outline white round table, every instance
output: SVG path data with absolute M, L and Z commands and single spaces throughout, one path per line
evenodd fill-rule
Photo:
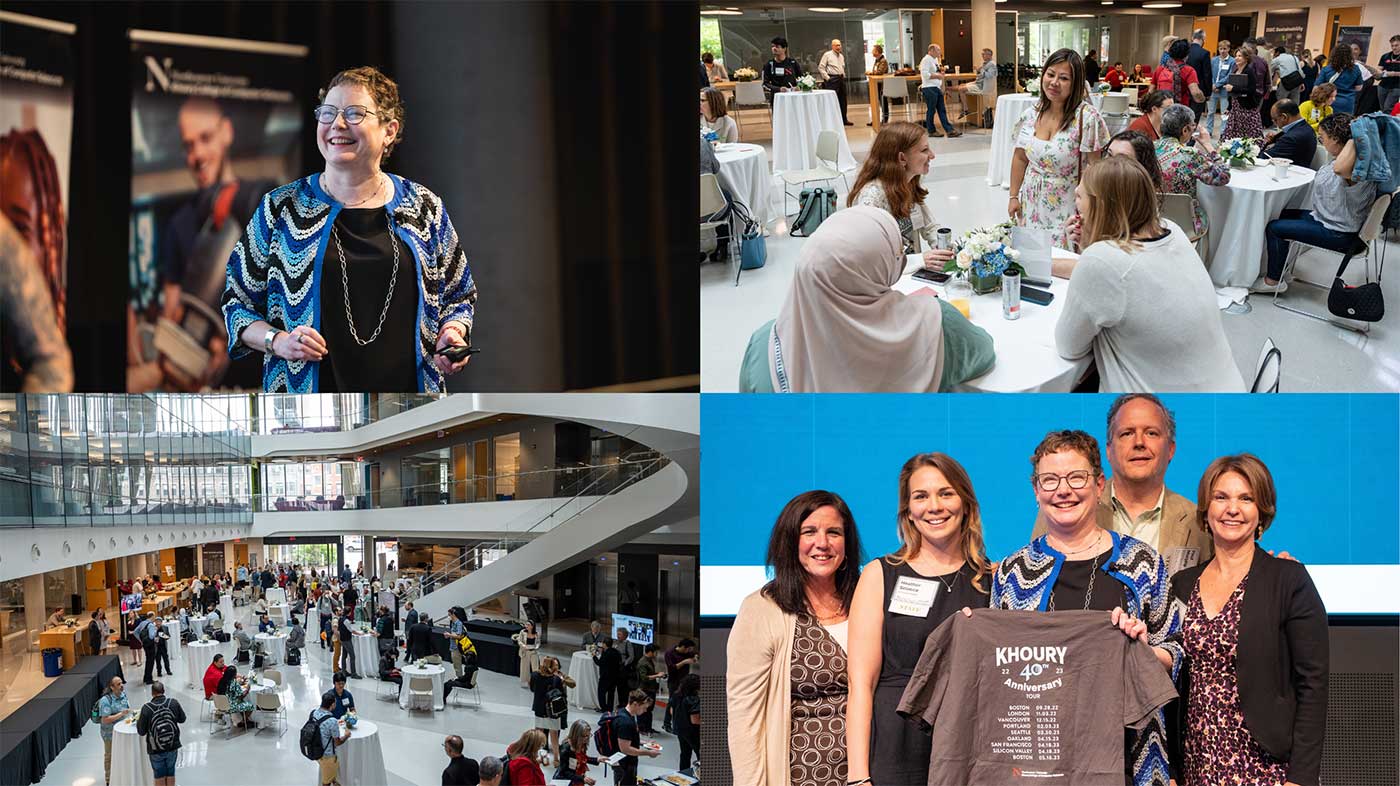
M 1009 321 L 1002 316 L 1002 292 L 973 296 L 970 303 L 971 321 L 992 335 L 996 356 L 995 366 L 986 374 L 963 383 L 958 390 L 978 392 L 1069 392 L 1093 363 L 1092 355 L 1072 361 L 1060 357 L 1055 345 L 1055 325 L 1063 308 L 1063 301 L 1068 289 L 1068 280 L 1054 278 L 1050 289 L 1055 298 L 1048 306 L 1042 306 L 1022 299 L 1021 318 Z M 913 278 L 911 274 L 922 267 L 922 254 L 910 254 L 907 259 L 906 273 L 893 288 L 908 294 L 927 286 L 943 297 L 944 286 Z M 1056 248 L 1054 258 L 1077 258 L 1072 252 Z
M 189 621 L 191 631 L 196 638 L 205 635 L 206 626 L 208 622 L 208 618 L 204 616 L 190 616 Z
M 373 634 L 354 633 L 352 637 L 353 648 L 356 662 L 356 668 L 363 674 L 377 673 L 379 657 L 378 646 L 378 638 Z
M 169 656 L 173 659 L 178 659 L 181 655 L 180 623 L 176 620 L 166 620 L 163 624 L 163 632 L 170 637 L 166 643 L 167 649 Z
M 187 645 L 188 650 L 186 661 L 189 687 L 202 689 L 204 675 L 218 650 L 218 642 L 211 641 L 195 641 Z
M 232 598 L 229 593 L 224 593 L 220 595 L 219 605 L 220 615 L 226 626 L 231 627 L 234 617 L 234 608 Z
M 1197 185 L 1198 199 L 1206 214 L 1209 225 L 1206 259 L 1212 281 L 1219 287 L 1247 287 L 1254 283 L 1264 271 L 1266 260 L 1265 226 L 1286 208 L 1304 208 L 1310 204 L 1311 188 L 1316 172 L 1296 164 L 1291 166 L 1284 181 L 1273 180 L 1273 166 L 1267 163 L 1248 169 L 1231 168 L 1231 182 L 1224 186 Z
M 388 781 L 377 726 L 374 722 L 360 718 L 351 732 L 350 738 L 336 749 L 339 763 L 339 783 L 343 786 L 384 786 Z M 343 724 L 337 734 L 343 734 L 345 730 Z
M 827 130 L 834 131 L 839 138 L 837 168 L 843 171 L 856 168 L 856 164 L 846 138 L 835 92 L 830 90 L 816 90 L 805 93 L 798 91 L 773 94 L 773 168 L 775 172 L 812 169 L 821 165 L 816 156 L 818 133 Z
M 403 684 L 399 698 L 399 706 L 404 709 L 409 709 L 413 703 L 413 698 L 409 691 L 409 682 L 411 677 L 431 677 L 433 688 L 432 707 L 435 711 L 444 709 L 443 688 L 445 669 L 442 665 L 427 664 L 406 666 L 401 669 Z
M 598 686 L 598 668 L 587 651 L 575 651 L 571 657 L 569 668 L 569 676 L 576 683 L 575 687 L 568 689 L 571 704 L 580 708 L 595 710 L 599 709 L 597 700 Z
M 1027 93 L 1013 93 L 998 96 L 995 117 L 991 138 L 991 148 L 988 165 L 987 184 L 994 186 L 1002 186 L 1009 189 L 1012 157 L 1014 150 L 1013 128 L 1025 109 L 1035 104 L 1038 98 Z
M 285 603 L 275 603 L 269 605 L 268 610 L 269 618 L 281 625 L 286 625 L 289 617 L 289 606 Z
M 138 734 L 136 724 L 123 720 L 113 725 L 110 783 L 114 786 L 152 786 L 154 782 L 154 774 L 145 745 L 145 740 Z M 133 707 L 133 712 L 128 718 L 136 718 L 139 714 L 139 708 Z
M 772 217 L 771 204 L 772 177 L 766 153 L 760 145 L 746 143 L 719 144 L 714 150 L 720 167 L 718 177 L 722 186 L 733 198 L 746 206 L 753 218 L 761 223 L 766 223 Z
M 276 603 L 281 603 L 285 604 L 286 600 L 286 594 L 285 589 L 278 587 L 273 587 L 266 590 L 265 597 L 269 604 Z
M 282 664 L 285 660 L 285 649 L 287 637 L 286 633 L 269 634 L 264 632 L 255 635 L 256 640 L 262 642 L 264 655 L 274 664 Z

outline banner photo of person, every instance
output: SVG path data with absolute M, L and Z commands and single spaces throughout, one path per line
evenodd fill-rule
M 263 197 L 268 191 L 300 174 L 300 138 L 306 107 L 299 92 L 307 49 L 302 46 L 132 30 L 132 197 L 128 331 L 128 391 L 226 389 L 261 389 L 261 356 L 229 360 L 227 331 L 219 308 L 229 258 Z
M 1337 763 L 1368 759 L 1341 730 L 1395 710 L 1395 691 L 1375 690 L 1356 707 L 1328 702 L 1329 680 L 1398 671 L 1395 629 L 1400 597 L 1373 589 L 1400 583 L 1400 397 L 1393 395 L 1013 395 L 969 405 L 954 395 L 797 395 L 706 395 L 702 397 L 701 583 L 702 649 L 711 654 L 701 681 L 708 701 L 702 737 L 706 784 L 998 784 L 1059 782 L 1078 784 L 1311 784 L 1350 781 Z
M 73 117 L 73 25 L 0 10 L 0 200 L 0 244 L 6 251 L 0 254 L 0 289 L 3 293 L 3 364 L 1 390 L 71 391 L 74 368 L 66 339 L 68 193 Z

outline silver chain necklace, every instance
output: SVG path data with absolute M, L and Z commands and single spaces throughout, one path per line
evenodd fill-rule
M 350 303 L 347 264 L 343 249 L 335 225 L 332 226 L 332 232 L 337 248 L 341 267 L 345 313 L 348 325 L 353 339 L 361 346 L 366 346 L 376 340 L 382 330 L 393 295 L 399 267 L 399 243 L 393 229 L 392 219 L 386 210 L 386 221 L 389 231 L 389 238 L 393 251 L 393 264 L 388 292 L 376 327 L 369 339 L 361 339 L 356 329 Z
M 1091 569 L 1088 583 L 1085 595 L 1083 610 L 1089 610 L 1094 582 L 1097 571 L 1097 563 L 1098 555 L 1096 555 L 1091 563 Z M 1048 609 L 1050 611 L 1056 611 L 1055 605 L 1054 592 L 1052 588 Z

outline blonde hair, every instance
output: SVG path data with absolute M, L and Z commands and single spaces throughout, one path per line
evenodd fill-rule
M 1253 538 L 1258 541 L 1271 524 L 1276 512 L 1276 492 L 1271 474 L 1266 465 L 1257 457 L 1249 453 L 1219 457 L 1206 468 L 1198 487 L 1196 520 L 1199 528 L 1211 535 L 1207 517 L 1214 485 L 1227 473 L 1234 473 L 1242 477 L 1250 487 L 1259 516 L 1259 523 Z
M 1162 37 L 1161 42 L 1161 49 L 1165 50 L 1169 48 L 1171 44 L 1178 40 L 1178 37 L 1172 34 L 1169 34 Z
M 923 539 L 911 517 L 909 500 L 912 475 L 921 468 L 930 467 L 938 469 L 962 501 L 962 521 L 959 535 L 960 549 L 965 562 L 973 567 L 975 574 L 973 584 L 979 591 L 983 591 L 982 580 L 992 569 L 987 559 L 979 504 L 970 479 L 965 470 L 956 460 L 943 453 L 931 452 L 916 455 L 907 460 L 900 471 L 897 525 L 901 546 L 894 554 L 886 558 L 886 562 L 895 566 L 906 563 L 918 555 Z
M 1084 219 L 1081 247 L 1086 248 L 1099 241 L 1109 241 L 1126 252 L 1139 246 L 1132 238 L 1133 234 L 1144 227 L 1159 227 L 1158 198 L 1149 173 L 1136 159 L 1124 156 L 1111 156 L 1086 169 L 1082 179 L 1090 209 Z
M 586 753 L 588 746 L 591 733 L 591 726 L 585 721 L 581 720 L 577 720 L 570 727 L 567 737 L 567 742 L 576 754 L 581 753 Z
M 543 730 L 531 728 L 522 733 L 518 740 L 510 745 L 507 749 L 507 754 L 513 756 L 525 756 L 533 760 L 539 750 L 545 746 L 548 738 Z

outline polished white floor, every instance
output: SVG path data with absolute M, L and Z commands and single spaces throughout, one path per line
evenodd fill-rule
M 246 732 L 216 726 L 212 732 L 199 719 L 203 690 L 185 687 L 185 651 L 171 658 L 176 677 L 164 679 L 168 694 L 179 700 L 190 719 L 181 729 L 182 746 L 176 771 L 176 783 L 188 786 L 315 784 L 316 764 L 305 759 L 298 750 L 298 729 L 331 685 L 330 653 L 314 643 L 314 621 L 301 667 L 281 667 L 286 685 L 281 693 L 289 714 L 285 731 L 260 718 L 259 728 Z M 533 724 L 529 693 L 520 687 L 518 676 L 479 672 L 482 708 L 475 707 L 475 696 L 454 689 L 449 706 L 438 712 L 401 710 L 393 693 L 377 696 L 378 682 L 361 666 L 365 679 L 351 680 L 347 688 L 355 697 L 360 717 L 377 723 L 388 778 L 386 786 L 421 786 L 438 783 L 448 759 L 441 748 L 444 736 L 457 733 L 465 740 L 465 755 L 477 759 L 490 755 L 503 757 L 506 746 Z M 41 784 L 96 786 L 103 785 L 103 747 L 98 727 L 89 723 L 80 738 L 73 740 L 49 766 Z M 660 758 L 644 760 L 638 771 L 642 778 L 676 771 L 680 753 L 675 736 L 661 733 L 654 740 L 664 748 Z M 150 697 L 150 689 L 141 684 L 142 672 L 131 665 L 129 653 L 122 654 L 131 706 L 136 709 Z M 595 725 L 599 713 L 570 708 L 569 723 L 581 718 Z M 611 783 L 596 766 L 589 773 L 601 784 Z M 248 607 L 238 607 L 236 617 L 248 624 Z M 234 644 L 223 644 L 220 651 L 231 658 Z M 562 645 L 576 638 L 570 630 L 569 639 L 558 639 Z
M 1286 392 L 1361 391 L 1400 391 L 1400 316 L 1389 315 L 1365 336 L 1274 307 L 1271 296 L 1250 295 L 1248 313 L 1223 313 L 1224 324 L 1235 358 L 1248 384 L 1263 340 L 1271 337 L 1283 352 L 1281 389 Z M 735 392 L 743 354 L 753 330 L 778 315 L 790 286 L 794 264 L 806 239 L 788 237 L 785 218 L 769 223 L 768 260 L 764 269 L 744 271 L 736 288 L 732 265 L 708 263 L 701 265 L 702 390 L 706 392 Z M 990 148 L 990 132 L 972 128 L 959 139 L 937 138 L 929 140 L 936 157 L 923 183 L 930 193 L 927 202 L 936 220 L 957 232 L 1006 220 L 1007 190 L 986 184 L 985 175 Z M 857 162 L 866 158 L 872 139 L 866 103 L 850 101 L 850 119 L 858 125 L 845 129 Z M 1299 272 L 1310 280 L 1330 283 L 1341 257 L 1312 249 L 1299 257 Z M 741 132 L 742 141 L 771 146 L 766 112 L 747 110 Z M 1295 285 L 1283 297 L 1319 313 L 1326 313 L 1326 291 Z M 795 215 L 795 201 L 784 205 L 783 182 L 775 177 L 773 189 L 774 215 Z M 1389 303 L 1400 303 L 1400 276 L 1393 271 L 1382 284 Z M 834 183 L 843 207 L 848 187 L 856 175 L 853 171 Z M 1400 263 L 1400 244 L 1394 236 L 1386 244 L 1387 262 Z M 1359 282 L 1361 264 L 1359 259 L 1348 268 L 1347 280 Z M 895 106 L 891 120 L 905 119 L 902 111 Z M 923 114 L 911 107 L 912 120 L 920 123 Z

